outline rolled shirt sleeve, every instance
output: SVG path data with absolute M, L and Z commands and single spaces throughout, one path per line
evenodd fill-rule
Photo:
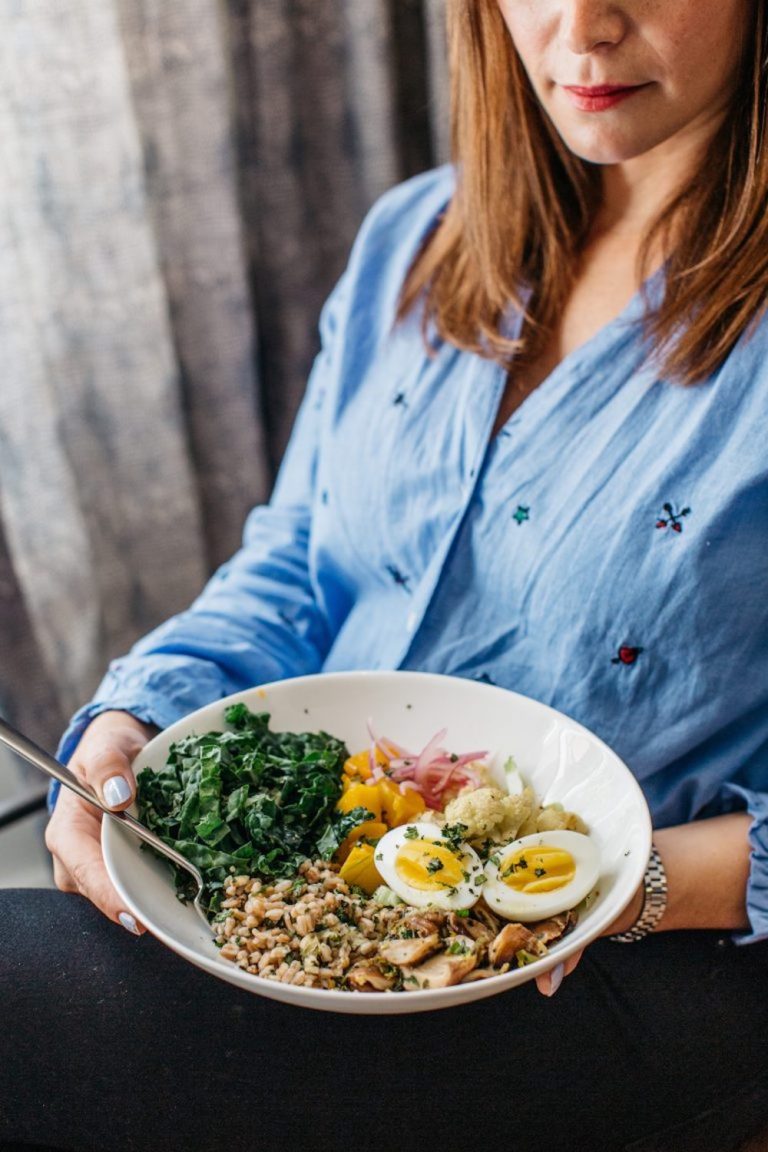
M 733 784 L 727 784 L 724 789 L 725 793 L 736 797 L 743 803 L 752 819 L 749 834 L 751 849 L 750 870 L 747 887 L 746 901 L 750 930 L 734 935 L 734 940 L 740 944 L 753 943 L 768 939 L 768 793 Z

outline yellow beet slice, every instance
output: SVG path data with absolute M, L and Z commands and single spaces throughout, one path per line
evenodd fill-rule
M 370 895 L 383 883 L 374 863 L 375 848 L 372 844 L 354 845 L 340 871 L 341 877 L 349 884 L 357 885 Z

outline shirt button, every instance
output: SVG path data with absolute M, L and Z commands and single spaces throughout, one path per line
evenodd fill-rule
M 409 633 L 411 633 L 415 630 L 417 623 L 418 618 L 416 611 L 411 611 L 408 616 L 406 622 L 406 628 Z

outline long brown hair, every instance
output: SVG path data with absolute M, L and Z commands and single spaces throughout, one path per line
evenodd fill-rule
M 569 151 L 542 110 L 515 49 L 496 0 L 447 0 L 452 86 L 452 148 L 458 188 L 444 214 L 415 259 L 404 284 L 397 316 L 402 319 L 422 299 L 424 332 L 431 329 L 448 342 L 508 366 L 536 358 L 568 299 L 581 251 L 600 203 L 600 170 Z M 706 162 L 653 225 L 639 252 L 641 275 L 660 243 L 666 259 L 664 297 L 656 310 L 646 309 L 645 330 L 664 376 L 691 385 L 715 371 L 768 302 L 768 150 L 765 139 L 768 110 L 768 25 L 762 0 L 758 0 L 731 109 L 711 143 Z M 503 321 L 511 304 L 525 313 L 521 340 L 505 336 Z

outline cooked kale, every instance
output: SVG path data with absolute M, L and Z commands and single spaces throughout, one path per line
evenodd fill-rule
M 371 815 L 360 807 L 347 814 L 333 811 L 342 789 L 341 772 L 349 752 L 342 741 L 324 732 L 296 734 L 269 730 L 269 713 L 253 713 L 242 703 L 226 708 L 224 718 L 230 730 L 188 736 L 172 745 L 164 768 L 146 769 L 139 774 L 137 797 L 141 820 L 167 843 L 177 849 L 202 872 L 210 909 L 218 908 L 223 887 L 231 874 L 246 874 L 267 879 L 295 876 L 301 862 L 308 858 L 329 859 L 349 831 Z M 182 900 L 194 895 L 194 884 L 186 872 L 175 867 L 177 891 Z

